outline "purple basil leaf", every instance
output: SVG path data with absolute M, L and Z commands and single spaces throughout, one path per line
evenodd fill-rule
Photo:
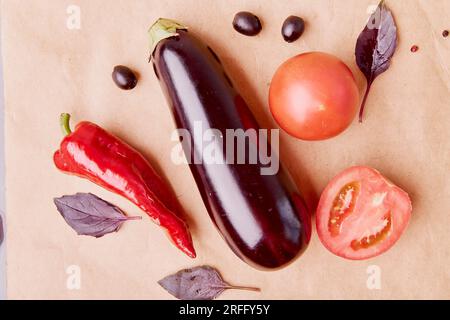
M 359 117 L 361 123 L 363 117 L 364 109 L 371 86 L 376 77 L 387 70 L 390 65 L 390 61 L 397 47 L 397 28 L 391 11 L 390 11 L 382 0 L 376 10 L 371 16 L 366 26 L 359 36 L 357 42 L 355 51 L 357 64 L 367 79 L 367 87 L 361 108 Z
M 259 289 L 246 287 L 232 286 L 225 282 L 217 270 L 209 266 L 202 266 L 189 269 L 182 270 L 174 274 L 166 277 L 158 282 L 160 285 L 172 295 L 181 300 L 212 300 L 216 298 L 224 291 L 228 289 L 235 289 L 256 291 L 260 291 Z
M 4 238 L 3 223 L 1 212 L 0 213 L 0 247 L 3 242 Z
M 140 217 L 128 217 L 117 207 L 109 203 L 90 193 L 77 193 L 76 195 L 68 196 L 64 196 L 60 198 L 55 198 L 54 202 L 58 210 L 67 223 L 80 235 L 92 236 L 98 238 L 113 232 L 117 232 L 121 225 L 126 221 L 140 219 Z

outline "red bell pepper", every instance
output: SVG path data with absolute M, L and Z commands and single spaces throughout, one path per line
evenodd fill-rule
M 125 197 L 147 213 L 154 222 L 166 229 L 170 238 L 179 249 L 192 258 L 196 256 L 188 226 L 182 218 L 181 209 L 175 196 L 145 158 L 138 151 L 92 122 L 82 122 L 78 124 L 75 131 L 71 132 L 69 125 L 70 115 L 64 113 L 61 117 L 61 125 L 66 136 L 61 143 L 60 149 L 54 155 L 54 162 L 57 168 L 66 173 L 85 178 L 108 190 Z

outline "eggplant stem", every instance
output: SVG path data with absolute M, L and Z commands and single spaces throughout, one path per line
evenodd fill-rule
M 178 30 L 187 30 L 187 27 L 173 20 L 162 18 L 160 18 L 151 26 L 148 32 L 150 44 L 151 54 L 154 52 L 158 44 L 163 40 L 169 38 L 178 36 Z
M 64 136 L 70 135 L 72 132 L 72 131 L 70 127 L 70 118 L 71 118 L 70 114 L 66 113 L 62 113 L 60 117 L 60 125 L 62 132 Z
M 369 93 L 369 92 L 371 88 L 372 83 L 368 82 L 368 83 L 364 96 L 361 106 L 359 116 L 359 122 L 361 123 L 363 122 L 363 118 L 365 107 Z

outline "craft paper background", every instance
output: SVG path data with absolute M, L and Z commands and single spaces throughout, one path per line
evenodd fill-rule
M 4 167 L 5 163 L 4 154 L 4 113 L 3 90 L 3 72 L 2 61 L 0 61 L 0 126 L 0 187 L 0 216 L 3 222 L 4 219 L 5 199 L 5 194 Z M 0 236 L 0 299 L 5 299 L 6 293 L 6 276 L 5 246 L 2 245 L 1 234 Z M 5 230 L 4 229 L 0 233 L 4 234 Z M 0 53 L 1 51 L 1 42 L 0 44 Z
M 147 29 L 159 17 L 173 18 L 184 23 L 218 53 L 240 91 L 263 127 L 276 127 L 268 111 L 267 94 L 272 75 L 284 60 L 299 53 L 316 50 L 335 54 L 347 63 L 354 73 L 361 91 L 365 89 L 365 80 L 355 64 L 354 49 L 357 37 L 368 19 L 367 7 L 377 2 L 369 0 L 240 1 L 179 0 L 166 1 L 146 0 L 3 0 L 1 12 L 5 91 L 7 234 L 7 296 L 11 299 L 123 299 L 168 299 L 172 297 L 155 283 L 163 277 L 186 267 L 209 264 L 218 268 L 229 283 L 261 287 L 262 293 L 227 291 L 221 299 L 335 299 L 450 298 L 450 139 L 449 60 L 450 38 L 443 38 L 441 32 L 450 26 L 450 1 L 391 0 L 386 2 L 394 13 L 399 30 L 400 43 L 390 69 L 375 81 L 368 101 L 364 124 L 355 121 L 345 133 L 334 139 L 322 142 L 303 142 L 281 134 L 281 158 L 312 206 L 329 180 L 343 169 L 355 165 L 367 165 L 376 168 L 411 194 L 414 210 L 409 228 L 392 250 L 377 258 L 359 262 L 346 261 L 331 254 L 322 246 L 315 231 L 309 248 L 303 256 L 283 270 L 269 273 L 254 270 L 239 260 L 227 246 L 211 223 L 187 166 L 175 166 L 170 159 L 170 151 L 175 144 L 170 138 L 174 126 L 169 111 L 151 67 L 147 62 L 148 54 Z M 88 120 L 98 123 L 142 151 L 169 180 L 188 214 L 198 254 L 197 260 L 188 259 L 171 245 L 162 231 L 146 217 L 141 221 L 127 223 L 118 233 L 98 239 L 76 236 L 59 215 L 52 202 L 52 198 L 79 192 L 92 192 L 121 207 L 130 215 L 145 214 L 125 200 L 86 181 L 57 172 L 52 162 L 52 155 L 62 139 L 57 119 L 62 111 L 72 113 L 74 122 Z M 236 33 L 231 25 L 234 14 L 242 10 L 252 11 L 262 19 L 264 28 L 259 36 L 251 38 Z M 113 65 L 128 65 L 141 75 L 137 89 L 129 92 L 120 91 L 111 80 Z M 292 44 L 285 43 L 279 32 L 285 18 L 293 14 L 300 15 L 308 22 L 304 37 Z M 69 30 L 66 26 L 68 5 L 78 5 L 81 10 L 81 30 Z M 81 271 L 81 290 L 67 290 L 67 267 L 78 265 Z M 381 271 L 381 290 L 367 289 L 367 267 L 377 265 Z M 411 54 L 410 47 L 416 43 L 421 49 Z

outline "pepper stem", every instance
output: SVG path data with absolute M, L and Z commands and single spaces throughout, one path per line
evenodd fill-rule
M 66 113 L 62 113 L 60 117 L 60 126 L 64 136 L 66 136 L 72 133 L 72 131 L 70 127 L 70 114 Z
M 160 41 L 168 38 L 175 37 L 179 35 L 177 31 L 180 30 L 187 30 L 187 27 L 175 21 L 168 19 L 160 18 L 151 26 L 148 32 L 149 36 L 150 46 L 152 55 Z

